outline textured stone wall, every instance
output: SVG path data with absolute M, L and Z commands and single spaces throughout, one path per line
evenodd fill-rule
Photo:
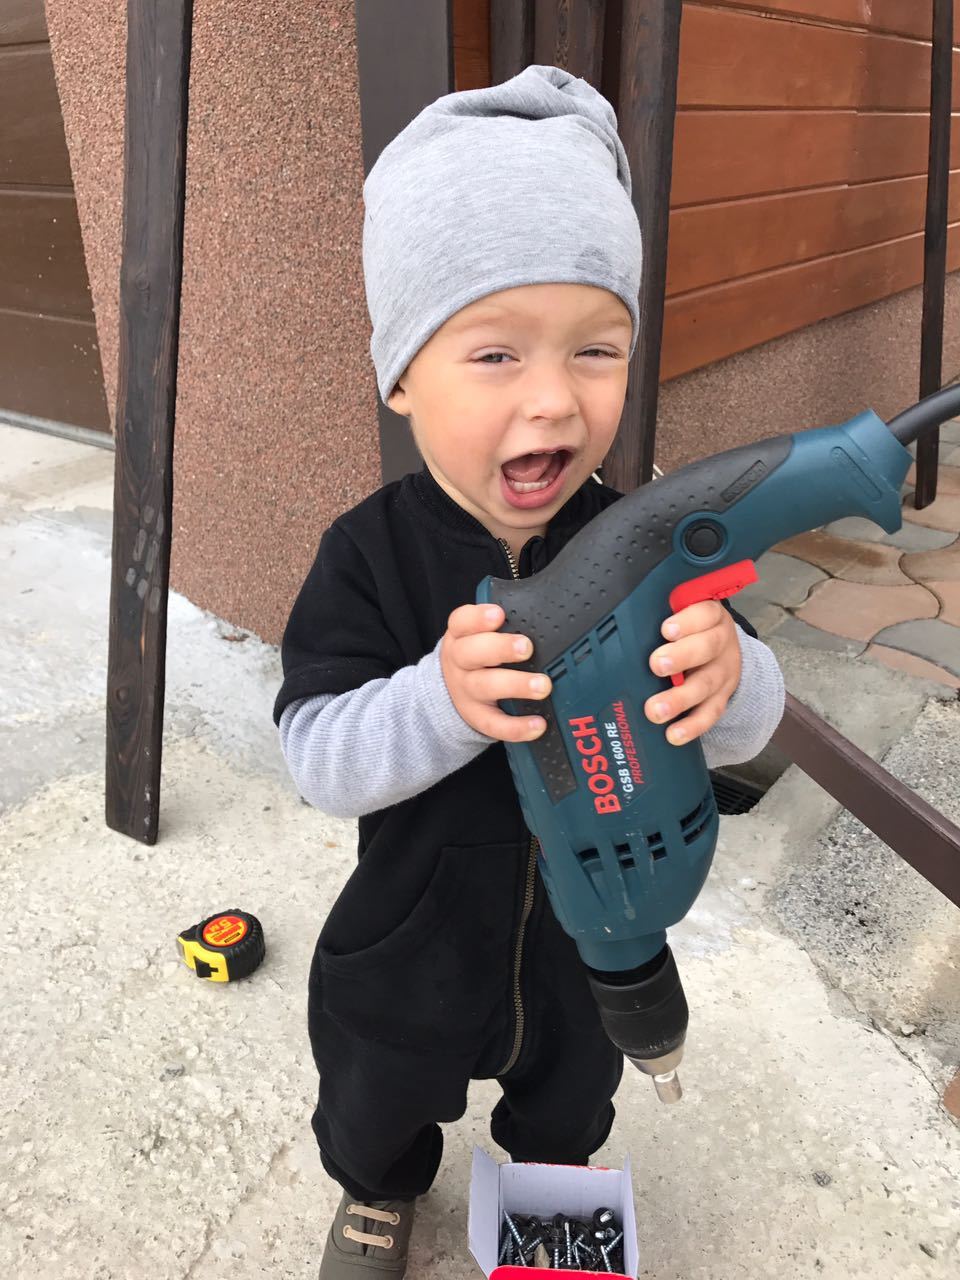
M 195 8 L 189 121 L 184 262 L 176 435 L 172 585 L 197 603 L 273 641 L 278 640 L 292 600 L 315 551 L 321 528 L 380 482 L 376 402 L 361 265 L 362 169 L 353 0 L 297 0 L 279 7 L 242 0 L 211 0 Z M 125 20 L 124 0 L 48 0 L 48 17 L 111 407 L 115 400 L 122 181 Z

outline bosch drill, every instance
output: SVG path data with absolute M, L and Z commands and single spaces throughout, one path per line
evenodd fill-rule
M 699 600 L 726 598 L 757 578 L 753 561 L 779 541 L 844 516 L 863 515 L 890 533 L 902 526 L 900 490 L 912 460 L 906 445 L 960 411 L 960 387 L 951 387 L 920 402 L 887 425 L 870 410 L 843 424 L 768 439 L 695 462 L 626 496 L 591 521 L 542 572 L 521 580 L 483 579 L 476 600 L 500 604 L 506 616 L 502 629 L 530 636 L 534 654 L 515 669 L 546 672 L 554 682 L 549 700 L 502 702 L 510 714 L 543 714 L 548 728 L 532 743 L 505 743 L 525 819 L 539 843 L 538 866 L 554 912 L 579 949 L 607 1032 L 618 1047 L 653 1080 L 661 1100 L 680 1098 L 678 1074 L 688 1020 L 687 1004 L 665 930 L 685 917 L 705 882 L 716 846 L 719 817 L 700 741 L 674 747 L 642 711 L 646 700 L 666 686 L 648 667 L 665 617 Z

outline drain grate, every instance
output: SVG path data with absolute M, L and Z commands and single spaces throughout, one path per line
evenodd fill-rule
M 766 793 L 764 789 L 720 770 L 710 772 L 713 791 L 720 815 L 741 815 L 750 811 Z

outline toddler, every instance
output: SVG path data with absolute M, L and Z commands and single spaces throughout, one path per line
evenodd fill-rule
M 621 496 L 593 476 L 615 439 L 637 336 L 641 245 L 627 162 L 611 105 L 587 83 L 556 67 L 533 65 L 500 86 L 445 95 L 426 108 L 387 146 L 366 179 L 363 260 L 378 389 L 387 404 L 408 419 L 424 466 L 371 495 L 328 527 L 288 621 L 282 645 L 284 680 L 274 708 L 285 757 L 301 795 L 329 814 L 359 817 L 359 861 L 322 926 L 309 977 L 308 1028 L 320 1080 L 313 1125 L 325 1170 L 344 1188 L 320 1267 L 321 1280 L 403 1277 L 416 1198 L 428 1190 L 439 1167 L 443 1124 L 463 1116 L 470 1079 L 496 1079 L 503 1094 L 491 1114 L 491 1137 L 516 1161 L 586 1163 L 608 1138 L 624 1059 L 603 1030 L 574 941 L 557 924 L 537 874 L 536 845 L 524 823 L 502 742 L 533 740 L 546 728 L 542 716 L 508 716 L 499 701 L 548 697 L 550 679 L 508 666 L 531 655 L 529 638 L 500 632 L 502 609 L 471 603 L 485 575 L 526 577 L 543 569 L 576 533 Z M 701 737 L 710 766 L 750 759 L 765 745 L 783 713 L 783 682 L 773 655 L 739 614 L 705 601 L 665 621 L 661 648 L 635 657 L 661 675 L 685 671 L 686 681 L 651 698 L 644 710 L 674 744 Z

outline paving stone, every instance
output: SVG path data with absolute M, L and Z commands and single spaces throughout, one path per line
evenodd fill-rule
M 868 542 L 855 541 L 817 530 L 795 536 L 777 545 L 780 551 L 815 565 L 834 577 L 860 583 L 896 586 L 909 586 L 913 580 L 900 571 L 899 562 L 902 552 L 899 548 Z
M 941 457 L 937 478 L 937 494 L 954 495 L 960 495 L 960 466 L 946 465 Z M 916 467 L 912 465 L 904 486 L 911 492 L 916 483 Z
M 876 543 L 880 543 L 913 552 L 931 550 L 946 546 L 956 538 L 956 533 L 926 528 L 918 524 L 905 524 L 893 534 L 886 534 L 878 525 L 862 517 L 847 517 L 826 525 L 823 532 L 841 537 Z
M 960 1072 L 958 1072 L 946 1089 L 943 1098 L 944 1106 L 955 1118 L 960 1119 Z
M 921 510 L 915 509 L 912 503 L 912 493 L 904 500 L 903 511 L 904 521 L 940 530 L 951 532 L 955 535 L 960 533 L 960 495 L 940 493 L 935 501 Z
M 886 628 L 874 636 L 875 644 L 900 649 L 926 659 L 960 677 L 960 633 L 957 628 L 939 619 L 902 622 Z
M 941 443 L 946 441 L 960 446 L 960 419 L 955 419 L 943 424 L 940 429 L 940 435 Z
M 960 446 L 948 446 L 946 450 L 941 449 L 941 464 L 949 466 L 960 467 Z
M 732 605 L 751 622 L 761 638 L 765 638 L 777 630 L 784 621 L 790 617 L 786 610 L 773 602 L 760 599 L 742 599 L 746 594 L 745 590 L 732 600 Z
M 940 601 L 942 606 L 938 616 L 943 621 L 956 627 L 960 628 L 960 580 L 931 580 L 924 583 L 928 590 L 933 591 Z M 960 646 L 960 630 L 958 630 L 958 646 Z
M 838 580 L 831 580 L 815 588 L 810 598 L 797 612 L 798 617 L 809 624 L 847 638 L 868 641 L 883 629 L 900 622 L 936 617 L 940 609 L 939 601 L 932 593 L 920 586 L 893 586 L 871 585 Z
M 933 579 L 941 581 L 960 580 L 960 537 L 946 547 L 934 550 L 904 555 L 900 567 L 915 581 L 925 581 Z
M 808 624 L 794 617 L 788 615 L 772 634 L 778 641 L 782 639 L 799 646 L 843 654 L 849 657 L 856 657 L 863 653 L 866 646 L 865 642 L 842 637 Z
M 952 674 L 940 666 L 905 651 L 871 643 L 862 655 L 864 659 L 878 662 L 888 667 L 905 672 L 910 675 L 936 682 L 960 691 L 960 678 Z
M 821 570 L 805 560 L 771 551 L 763 555 L 756 564 L 760 580 L 739 593 L 738 599 L 744 603 L 757 602 L 771 602 L 788 608 L 798 606 L 806 600 L 813 586 L 828 576 Z

